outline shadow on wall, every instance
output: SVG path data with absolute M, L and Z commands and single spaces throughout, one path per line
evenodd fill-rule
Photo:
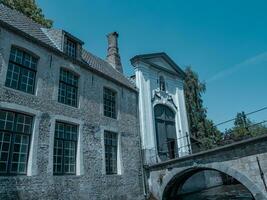
M 223 176 L 221 172 L 210 170 L 204 170 L 204 171 L 196 173 L 187 179 L 182 187 L 180 194 L 195 192 L 201 191 L 209 188 L 218 186 L 223 185 L 223 181 L 222 178 Z

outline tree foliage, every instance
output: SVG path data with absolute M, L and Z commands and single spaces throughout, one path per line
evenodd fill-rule
M 223 143 L 230 143 L 234 141 L 237 141 L 252 137 L 258 136 L 260 135 L 267 134 L 267 126 L 262 123 L 256 123 L 252 121 L 248 118 L 244 112 L 239 112 L 241 113 L 237 113 L 237 114 L 234 121 L 234 126 L 226 131 L 224 135 Z
M 220 132 L 214 124 L 213 121 L 207 118 L 207 109 L 203 105 L 202 95 L 205 93 L 206 89 L 205 83 L 200 82 L 197 73 L 193 71 L 190 67 L 187 67 L 185 71 L 186 75 L 184 88 L 185 94 L 186 107 L 188 115 L 188 119 L 191 138 L 195 139 L 195 141 L 199 141 L 199 145 L 202 150 L 209 149 L 214 147 L 223 145 L 227 144 L 263 134 L 267 134 L 267 126 L 261 123 L 256 123 L 252 121 L 248 118 L 244 112 L 237 113 L 234 121 L 234 125 L 231 129 L 227 129 L 225 133 Z
M 53 24 L 53 21 L 49 19 L 46 19 L 43 13 L 42 14 L 42 9 L 38 7 L 35 1 L 36 0 L 0 0 L 0 3 L 2 3 L 8 6 L 13 9 L 15 9 L 21 12 L 30 18 L 34 21 L 48 28 L 51 28 Z
M 184 92 L 185 90 L 186 108 L 187 108 L 190 127 L 190 132 L 193 136 L 198 137 L 202 134 L 202 132 L 204 129 L 203 123 L 206 117 L 206 110 L 203 106 L 202 94 L 204 93 L 206 89 L 205 84 L 200 82 L 197 74 L 189 67 L 185 69 L 186 76 L 185 81 Z
M 188 115 L 189 127 L 191 136 L 199 141 L 200 141 L 200 145 L 202 149 L 208 149 L 214 147 L 221 138 L 222 136 L 220 132 L 214 125 L 212 120 L 207 119 L 207 109 L 203 105 L 202 95 L 205 93 L 206 89 L 205 83 L 200 82 L 197 73 L 193 71 L 189 66 L 185 70 L 186 75 L 184 88 L 185 94 L 186 107 Z

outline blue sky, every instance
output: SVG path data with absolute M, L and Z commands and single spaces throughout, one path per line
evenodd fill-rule
M 119 42 L 122 61 L 126 75 L 133 75 L 133 70 L 129 62 L 130 58 L 138 54 L 157 52 L 166 52 L 182 69 L 189 64 L 198 73 L 201 80 L 206 82 L 207 90 L 204 96 L 204 103 L 208 110 L 208 116 L 216 123 L 232 118 L 240 111 L 250 112 L 258 109 L 267 106 L 267 12 L 267 0 L 226 0 L 222 1 L 210 0 L 195 1 L 173 0 L 74 0 L 37 0 L 38 5 L 42 8 L 46 17 L 53 19 L 55 28 L 65 29 L 85 42 L 85 48 L 100 57 L 105 58 L 107 46 L 106 34 L 113 31 L 119 32 Z M 267 110 L 251 116 L 254 121 L 267 120 Z

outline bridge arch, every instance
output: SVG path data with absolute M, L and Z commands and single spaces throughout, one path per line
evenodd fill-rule
M 223 173 L 232 177 L 235 179 L 248 189 L 253 196 L 255 200 L 261 200 L 266 199 L 264 195 L 260 189 L 259 186 L 254 183 L 248 176 L 241 172 L 224 164 L 220 163 L 214 163 L 216 164 L 206 165 L 196 165 L 192 167 L 184 168 L 183 170 L 179 169 L 174 169 L 176 168 L 171 169 L 170 173 L 166 174 L 162 182 L 162 192 L 161 199 L 164 200 L 170 200 L 167 198 L 169 194 L 170 196 L 171 189 L 174 184 L 178 182 L 182 186 L 185 181 L 190 177 L 196 173 L 201 171 L 208 170 L 214 170 Z

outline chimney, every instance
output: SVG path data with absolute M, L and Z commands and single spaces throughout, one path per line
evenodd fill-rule
M 121 63 L 119 52 L 118 45 L 118 36 L 119 36 L 117 32 L 112 32 L 107 35 L 108 41 L 107 60 L 113 67 L 114 68 L 120 72 L 123 73 L 123 69 Z

